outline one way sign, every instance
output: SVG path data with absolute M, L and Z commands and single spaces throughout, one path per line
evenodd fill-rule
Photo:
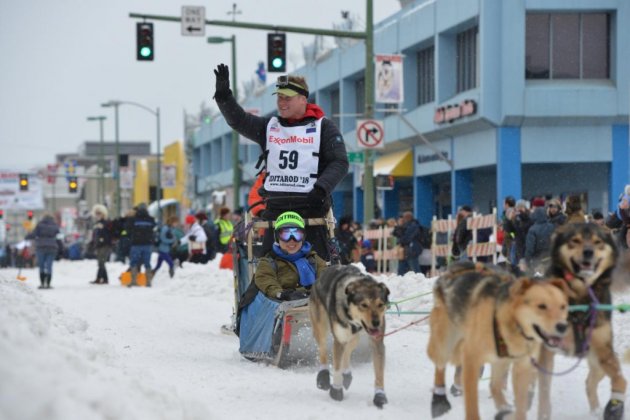
M 205 36 L 205 7 L 201 6 L 182 6 L 181 21 L 181 33 L 185 36 Z

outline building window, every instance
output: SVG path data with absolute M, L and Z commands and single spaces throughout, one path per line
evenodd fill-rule
M 478 28 L 474 27 L 458 34 L 457 35 L 457 85 L 457 93 L 472 89 L 477 86 L 477 48 Z
M 364 114 L 365 110 L 365 84 L 364 79 L 360 79 L 355 82 L 355 89 L 356 109 L 357 114 Z
M 418 52 L 417 56 L 418 68 L 418 105 L 421 105 L 435 101 L 435 87 L 434 89 L 435 80 L 434 53 L 435 49 L 433 45 Z
M 539 13 L 529 13 L 526 18 L 526 70 L 525 75 L 526 79 L 609 79 L 610 59 L 610 15 L 605 13 L 555 13 L 551 14 Z

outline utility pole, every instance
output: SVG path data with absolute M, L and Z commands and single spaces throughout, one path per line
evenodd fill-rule
M 87 120 L 90 121 L 99 121 L 100 129 L 100 138 L 99 161 L 99 170 L 98 193 L 98 199 L 101 204 L 105 203 L 104 167 L 104 134 L 103 123 L 106 118 L 105 116 L 98 116 L 94 117 L 88 117 Z
M 364 75 L 365 93 L 365 103 L 364 118 L 369 119 L 373 118 L 374 90 L 374 67 L 373 59 L 374 55 L 373 36 L 373 0 L 366 0 L 366 32 L 360 32 L 331 30 L 301 27 L 240 22 L 236 22 L 233 15 L 233 21 L 205 20 L 205 25 L 211 25 L 277 32 L 296 33 L 360 39 L 365 40 L 365 71 Z M 364 166 L 364 223 L 369 223 L 374 217 L 374 191 L 372 153 L 369 149 L 363 153 L 365 158 Z M 181 22 L 181 17 L 130 13 L 128 17 L 137 19 Z M 235 12 L 235 3 L 232 8 Z

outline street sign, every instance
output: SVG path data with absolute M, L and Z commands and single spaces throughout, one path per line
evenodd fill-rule
M 363 164 L 364 162 L 364 152 L 347 152 L 349 164 L 350 163 L 359 164 Z
M 369 149 L 384 148 L 384 132 L 382 120 L 368 120 L 362 119 L 357 121 L 357 127 L 356 131 L 357 139 L 358 148 Z
M 185 36 L 205 36 L 205 7 L 201 6 L 182 6 L 181 21 L 181 33 Z

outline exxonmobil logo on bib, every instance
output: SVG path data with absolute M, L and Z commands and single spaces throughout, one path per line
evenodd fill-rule
M 268 142 L 272 143 L 281 144 L 293 143 L 297 143 L 314 144 L 314 137 L 301 137 L 297 136 L 283 137 L 269 136 Z

